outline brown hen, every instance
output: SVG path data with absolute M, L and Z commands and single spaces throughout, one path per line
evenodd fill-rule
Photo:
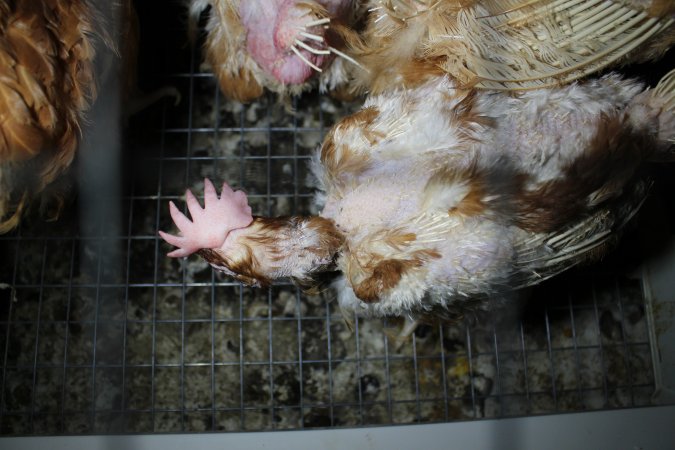
M 97 88 L 104 83 L 113 66 L 113 58 L 133 56 L 134 45 L 128 43 L 136 39 L 135 17 L 130 1 L 96 3 L 92 0 L 15 0 L 0 2 L 0 234 L 15 228 L 28 204 L 72 164 L 81 137 L 85 114 L 97 96 Z M 126 41 L 117 50 L 117 36 L 124 36 Z M 133 83 L 125 78 L 122 82 L 123 89 Z

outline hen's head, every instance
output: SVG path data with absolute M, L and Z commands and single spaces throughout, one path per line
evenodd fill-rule
M 303 217 L 298 216 L 270 218 L 252 216 L 244 192 L 234 191 L 225 183 L 219 198 L 213 184 L 205 179 L 205 205 L 203 209 L 195 196 L 188 189 L 186 199 L 192 221 L 180 212 L 173 202 L 170 203 L 170 214 L 182 235 L 176 236 L 160 231 L 160 235 L 164 240 L 179 248 L 169 253 L 169 257 L 184 257 L 196 252 L 216 269 L 228 274 L 249 285 L 262 286 L 270 284 L 273 279 L 289 276 L 308 286 L 317 273 L 331 269 L 344 240 L 332 221 L 317 216 Z

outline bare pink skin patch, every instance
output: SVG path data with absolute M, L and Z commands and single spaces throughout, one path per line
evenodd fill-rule
M 260 67 L 282 84 L 302 84 L 316 72 L 320 72 L 325 64 L 332 59 L 325 38 L 329 20 L 318 15 L 298 0 L 242 0 L 239 5 L 239 12 L 242 23 L 247 31 L 247 50 Z M 350 0 L 322 0 L 314 2 L 326 9 L 329 17 L 337 17 L 345 12 Z

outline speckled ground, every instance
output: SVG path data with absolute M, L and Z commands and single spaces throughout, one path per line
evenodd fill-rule
M 303 96 L 293 104 L 298 114 L 291 114 L 271 96 L 247 106 L 223 100 L 207 68 L 190 77 L 188 68 L 200 66 L 182 46 L 175 57 L 145 71 L 160 71 L 155 84 L 170 83 L 183 92 L 183 101 L 175 108 L 167 102 L 149 109 L 130 123 L 125 144 L 124 196 L 119 201 L 121 216 L 81 224 L 77 201 L 70 204 L 57 224 L 30 218 L 18 233 L 0 238 L 0 433 L 6 435 L 261 430 L 446 421 L 648 405 L 655 386 L 640 281 L 629 276 L 626 252 L 619 250 L 602 265 L 573 271 L 531 291 L 494 313 L 468 318 L 466 323 L 420 326 L 410 338 L 401 342 L 395 338 L 401 323 L 361 320 L 348 327 L 329 291 L 308 297 L 286 282 L 265 290 L 243 287 L 216 273 L 197 257 L 182 261 L 164 257 L 169 246 L 157 239 L 157 229 L 171 230 L 167 201 L 181 199 L 187 187 L 201 193 L 204 177 L 226 181 L 249 192 L 254 214 L 277 215 L 313 212 L 306 161 L 330 125 L 358 106 L 314 94 Z

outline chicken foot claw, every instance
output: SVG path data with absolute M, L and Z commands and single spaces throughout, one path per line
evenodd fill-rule
M 185 257 L 203 248 L 218 248 L 223 245 L 228 234 L 235 229 L 247 227 L 253 220 L 246 196 L 242 191 L 234 191 L 224 182 L 220 197 L 211 181 L 205 178 L 204 183 L 204 208 L 189 189 L 186 193 L 186 203 L 192 220 L 183 214 L 173 202 L 169 202 L 170 214 L 176 226 L 180 232 L 178 236 L 159 231 L 160 236 L 168 243 L 178 248 L 167 254 L 171 257 Z

